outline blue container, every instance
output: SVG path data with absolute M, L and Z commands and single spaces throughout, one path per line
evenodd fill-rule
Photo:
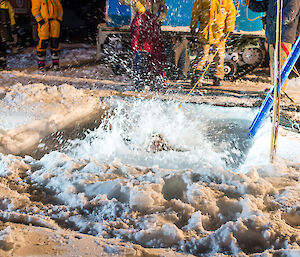
M 239 12 L 238 10 L 235 26 L 235 30 L 238 32 L 243 31 L 252 32 L 256 31 L 260 31 L 263 29 L 263 25 L 261 20 L 260 18 L 264 14 L 260 13 L 254 12 L 249 9 L 248 10 L 248 18 L 247 15 L 247 7 L 243 5 L 240 2 L 239 8 Z M 234 2 L 238 3 L 238 1 L 237 0 Z M 237 8 L 237 3 L 236 6 Z
M 195 0 L 180 0 L 182 1 L 174 0 L 166 0 L 166 4 L 168 9 L 168 14 L 165 21 L 163 25 L 168 26 L 172 26 L 176 27 L 179 26 L 188 26 L 190 25 L 192 9 L 194 1 Z
M 165 21 L 163 25 L 168 26 L 172 26 L 176 27 L 181 26 L 189 26 L 190 24 L 192 9 L 194 0 L 180 0 L 182 1 L 174 0 L 165 0 L 168 8 L 168 14 Z M 118 0 L 107 0 L 107 5 L 108 7 L 107 12 L 108 18 L 107 25 L 114 27 L 119 27 L 123 25 L 129 25 L 131 17 L 130 11 L 130 7 L 126 6 L 120 4 Z M 262 30 L 262 23 L 260 19 L 253 21 L 249 21 L 247 17 L 246 12 L 247 8 L 240 3 L 235 28 L 237 32 L 242 31 L 258 31 Z M 262 14 L 251 12 L 253 11 L 249 10 L 248 15 L 250 19 L 254 19 Z M 238 1 L 239 0 L 235 0 L 237 8 Z
M 112 27 L 119 27 L 125 25 L 129 25 L 131 21 L 131 13 L 130 8 L 129 6 L 121 5 L 118 0 L 107 0 L 107 17 L 108 19 L 106 21 L 107 26 Z

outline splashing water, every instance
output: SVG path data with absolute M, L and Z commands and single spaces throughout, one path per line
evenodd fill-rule
M 95 159 L 100 162 L 111 162 L 117 160 L 127 164 L 172 169 L 196 169 L 201 166 L 212 167 L 236 168 L 243 162 L 251 143 L 247 137 L 247 133 L 254 111 L 240 108 L 228 108 L 194 104 L 186 104 L 179 110 L 177 102 L 165 102 L 158 100 L 122 100 L 113 98 L 108 101 L 114 108 L 97 129 L 89 132 L 84 140 L 73 140 L 69 153 L 75 159 Z M 154 135 L 160 135 L 168 149 L 163 151 L 149 151 Z
M 180 252 L 189 253 L 199 256 L 214 256 L 218 253 L 228 256 L 267 252 L 273 248 L 299 251 L 297 226 L 299 226 L 299 164 L 300 137 L 294 133 L 279 138 L 279 155 L 291 163 L 270 165 L 268 161 L 269 138 L 271 122 L 267 122 L 251 142 L 246 135 L 257 110 L 241 108 L 229 108 L 187 103 L 179 110 L 179 102 L 112 97 L 107 99 L 112 108 L 100 122 L 87 125 L 89 129 L 75 128 L 55 134 L 59 152 L 50 142 L 48 152 L 35 159 L 29 156 L 23 158 L 0 155 L 0 174 L 4 179 L 8 176 L 18 176 L 22 170 L 26 169 L 27 178 L 13 185 L 24 191 L 24 183 L 32 191 L 31 198 L 38 201 L 38 209 L 34 201 L 29 207 L 24 205 L 17 207 L 18 213 L 38 214 L 71 229 L 101 237 L 121 238 L 123 242 L 131 242 L 146 247 L 167 248 Z M 7 203 L 6 198 L 2 205 L 9 211 L 12 205 Z M 153 147 L 155 142 L 161 140 L 161 146 L 157 148 Z

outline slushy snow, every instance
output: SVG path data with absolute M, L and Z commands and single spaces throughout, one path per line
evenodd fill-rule
M 269 164 L 270 120 L 266 122 L 252 142 L 247 137 L 247 131 L 258 109 L 214 107 L 209 105 L 186 103 L 178 110 L 179 102 L 115 97 L 111 96 L 99 98 L 67 84 L 52 86 L 40 84 L 17 84 L 7 92 L 1 101 L 0 118 L 1 122 L 0 143 L 6 142 L 10 132 L 30 127 L 33 123 L 51 118 L 56 121 L 56 127 L 34 141 L 31 133 L 26 134 L 28 144 L 34 142 L 38 145 L 34 150 L 24 147 L 25 154 L 0 153 L 0 220 L 8 222 L 17 222 L 59 231 L 64 228 L 93 236 L 98 244 L 103 239 L 118 238 L 127 248 L 129 254 L 132 244 L 148 248 L 168 249 L 174 255 L 180 253 L 195 256 L 300 256 L 300 134 L 280 128 L 277 161 L 273 164 Z M 90 123 L 76 130 L 62 122 L 64 117 L 54 118 L 53 113 L 72 114 L 75 121 L 79 117 L 70 111 L 84 103 L 92 110 L 103 111 L 92 128 Z M 9 226 L 0 230 L 0 250 L 8 255 L 15 247 L 14 232 Z M 153 134 L 161 134 L 168 151 L 149 151 Z M 121 245 L 106 244 L 103 249 L 109 255 L 122 255 Z M 59 144 L 53 143 L 51 139 L 57 139 Z

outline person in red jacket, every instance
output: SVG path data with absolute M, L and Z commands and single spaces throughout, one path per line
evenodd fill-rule
M 131 7 L 132 21 L 130 26 L 132 38 L 131 44 L 134 55 L 133 58 L 133 67 L 136 90 L 140 91 L 144 89 L 144 87 L 148 85 L 153 88 L 160 84 L 164 80 L 163 75 L 163 66 L 166 59 L 164 46 L 161 28 L 161 24 L 167 15 L 167 8 L 164 0 L 142 0 L 138 1 L 134 0 L 118 0 L 123 4 L 130 5 Z
M 38 66 L 41 71 L 45 71 L 45 66 L 46 50 L 50 41 L 51 54 L 52 60 L 52 66 L 54 71 L 59 69 L 60 42 L 60 26 L 63 19 L 63 9 L 60 0 L 32 0 L 32 14 L 36 20 L 38 24 L 38 30 L 39 42 L 36 49 L 37 51 Z

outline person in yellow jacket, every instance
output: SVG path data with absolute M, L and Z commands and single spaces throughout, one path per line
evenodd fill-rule
M 227 34 L 234 31 L 236 16 L 236 9 L 232 0 L 195 0 L 192 11 L 192 16 L 190 26 L 192 35 L 195 31 L 199 22 L 198 34 L 197 35 L 200 47 L 200 60 L 197 64 L 196 71 L 192 79 L 192 83 L 195 83 L 201 75 L 209 55 L 210 48 L 212 47 L 214 52 L 218 50 L 218 52 L 215 57 L 214 64 L 215 68 L 214 81 L 214 86 L 220 86 L 221 82 L 224 78 L 224 66 L 225 44 Z
M 1 0 L 0 3 L 0 70 L 3 70 L 7 68 L 7 57 L 6 53 L 7 49 L 7 42 L 12 41 L 12 33 L 15 29 L 16 21 L 15 23 L 14 11 L 11 5 L 9 0 Z
M 40 70 L 45 70 L 45 66 L 46 50 L 50 41 L 51 54 L 52 62 L 52 66 L 55 71 L 59 69 L 60 42 L 60 29 L 61 23 L 63 19 L 63 9 L 60 0 L 31 0 L 32 4 L 32 14 L 37 22 L 38 24 L 38 30 L 39 42 L 36 49 L 37 51 L 38 65 Z

